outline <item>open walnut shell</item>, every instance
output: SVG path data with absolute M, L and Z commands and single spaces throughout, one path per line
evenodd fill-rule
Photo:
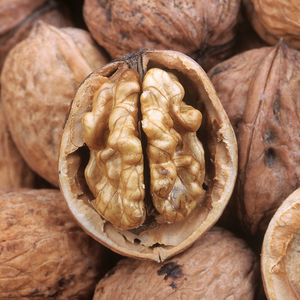
M 274 215 L 270 222 L 263 241 L 261 263 L 263 281 L 266 294 L 269 300 L 285 300 L 283 299 L 295 300 L 300 299 L 299 264 L 300 265 L 299 253 L 300 229 L 300 189 L 297 189 L 285 199 Z
M 226 114 L 207 75 L 197 63 L 187 56 L 179 52 L 159 50 L 142 50 L 138 52 L 114 61 L 90 74 L 79 88 L 71 107 L 63 133 L 59 161 L 59 176 L 61 190 L 74 217 L 87 233 L 114 251 L 126 256 L 163 261 L 187 248 L 202 235 L 217 221 L 224 209 L 231 195 L 236 178 L 237 158 L 237 147 L 234 133 Z

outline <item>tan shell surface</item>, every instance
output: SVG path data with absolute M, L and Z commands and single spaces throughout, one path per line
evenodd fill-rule
M 79 227 L 70 214 L 59 190 L 52 190 L 17 189 L 8 191 L 2 190 L 0 194 L 0 299 L 44 299 L 50 297 L 54 299 L 88 299 L 93 293 L 95 285 L 103 274 L 103 268 L 105 248 L 91 238 Z
M 243 0 L 246 13 L 254 28 L 261 38 L 272 45 L 276 45 L 281 38 L 284 38 L 288 45 L 296 49 L 300 49 L 300 18 L 299 20 L 300 8 L 298 0 L 280 0 L 276 1 L 268 0 Z
M 201 0 L 191 1 L 157 1 L 149 0 L 145 1 L 113 0 L 108 1 L 84 0 L 83 15 L 88 28 L 95 40 L 109 52 L 113 59 L 118 58 L 144 48 L 179 51 L 192 57 L 207 70 L 214 64 L 224 59 L 233 44 L 240 12 L 240 0 L 220 1 L 205 1 Z
M 213 299 L 226 300 L 255 299 L 256 289 L 259 277 L 259 266 L 257 258 L 244 241 L 235 237 L 229 232 L 223 229 L 217 227 L 213 227 L 199 240 L 194 243 L 189 249 L 161 263 L 128 259 L 121 260 L 115 268 L 108 272 L 104 278 L 97 284 L 93 300 L 106 299 L 126 299 L 130 300 L 161 299 Z
M 78 87 L 85 77 L 95 69 L 105 64 L 108 60 L 92 40 L 88 32 L 75 28 L 69 28 L 59 29 L 40 21 L 33 28 L 29 37 L 21 42 L 11 50 L 5 62 L 1 77 L 1 87 L 2 99 L 8 125 L 13 139 L 22 156 L 27 163 L 35 172 L 55 186 L 58 186 L 57 166 L 61 133 L 70 104 Z
M 264 238 L 262 249 L 261 263 L 262 275 L 266 294 L 269 300 L 293 300 L 300 299 L 300 287 L 299 274 L 300 258 L 299 254 L 300 234 L 300 189 L 297 189 L 285 199 L 274 215 L 270 222 Z
M 113 61 L 104 67 L 92 73 L 80 86 L 71 107 L 67 122 L 64 129 L 60 151 L 59 166 L 60 188 L 75 218 L 85 231 L 97 240 L 116 252 L 127 256 L 162 261 L 186 249 L 201 236 L 215 223 L 222 213 L 231 195 L 235 183 L 237 162 L 237 147 L 234 133 L 227 116 L 208 77 L 199 65 L 189 57 L 179 52 L 171 51 L 148 50 L 137 55 L 133 54 L 122 60 Z M 109 78 L 117 78 L 132 65 L 136 64 L 140 70 L 147 70 L 155 67 L 174 72 L 186 91 L 184 102 L 200 110 L 203 116 L 202 124 L 197 134 L 204 147 L 206 168 L 206 176 L 204 180 L 205 189 L 201 205 L 196 206 L 189 216 L 183 220 L 169 224 L 167 223 L 159 224 L 147 218 L 143 225 L 133 230 L 120 230 L 104 220 L 92 207 L 91 202 L 94 198 L 84 179 L 84 170 L 89 158 L 89 150 L 84 144 L 81 119 L 84 114 L 92 109 L 91 104 L 95 91 Z M 151 194 L 146 190 L 146 198 Z
M 275 46 L 251 50 L 230 59 L 214 67 L 208 74 L 225 109 L 233 126 L 238 140 L 239 162 L 237 181 L 232 199 L 228 206 L 233 214 L 237 214 L 243 228 L 253 235 L 265 231 L 270 220 L 281 203 L 296 189 L 300 186 L 300 170 L 299 165 L 300 161 L 299 134 L 300 129 L 299 116 L 300 112 L 299 103 L 300 90 L 299 86 L 300 52 L 291 48 L 282 41 Z
M 16 188 L 21 187 L 35 187 L 35 179 L 36 175 L 27 165 L 17 149 L 13 141 L 9 132 L 8 127 L 5 116 L 0 99 L 0 189 Z
M 9 51 L 19 42 L 28 37 L 29 34 L 33 26 L 37 21 L 41 20 L 49 24 L 59 27 L 63 27 L 72 26 L 72 22 L 66 13 L 63 11 L 58 3 L 54 1 L 38 0 L 40 1 L 30 0 L 23 1 L 19 0 L 6 0 L 0 2 L 0 70 L 1 70 L 5 59 Z

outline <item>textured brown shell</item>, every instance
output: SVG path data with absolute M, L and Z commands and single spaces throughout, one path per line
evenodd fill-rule
M 215 223 L 222 213 L 231 195 L 236 178 L 237 150 L 235 136 L 227 116 L 208 77 L 199 65 L 189 57 L 181 53 L 173 51 L 153 51 L 149 50 L 137 54 L 133 54 L 123 59 L 114 61 L 94 72 L 83 82 L 78 90 L 72 105 L 63 133 L 59 161 L 60 186 L 72 213 L 82 228 L 97 240 L 118 253 L 128 256 L 162 261 L 186 249 L 201 236 Z M 157 67 L 174 72 L 187 92 L 183 100 L 201 111 L 203 115 L 202 124 L 198 132 L 198 136 L 203 145 L 206 156 L 206 177 L 204 181 L 205 190 L 203 204 L 196 207 L 188 217 L 181 221 L 170 224 L 165 223 L 160 225 L 148 220 L 140 227 L 135 230 L 119 230 L 106 221 L 94 210 L 89 201 L 93 199 L 85 181 L 83 172 L 88 160 L 89 152 L 83 141 L 81 120 L 84 113 L 91 110 L 91 102 L 94 93 L 101 84 L 103 76 L 117 76 L 134 64 L 138 70 L 145 71 L 153 67 Z
M 213 65 L 229 56 L 229 50 L 233 45 L 240 14 L 240 0 L 216 0 L 207 1 L 199 0 L 194 1 L 136 0 L 112 0 L 106 1 L 84 0 L 83 15 L 88 28 L 95 40 L 108 51 L 112 58 L 116 59 L 144 48 L 179 51 L 188 55 L 193 58 L 206 70 L 210 69 Z
M 138 300 L 153 299 L 187 299 L 191 300 L 206 299 L 214 299 L 223 300 L 227 299 L 238 300 L 250 300 L 255 299 L 256 290 L 259 277 L 259 266 L 257 258 L 244 241 L 235 237 L 228 231 L 216 227 L 212 227 L 201 239 L 197 241 L 187 250 L 169 259 L 163 263 L 159 263 L 151 261 L 143 261 L 128 259 L 121 260 L 116 267 L 109 272 L 97 285 L 93 300 L 118 299 Z
M 23 158 L 34 171 L 53 185 L 58 187 L 58 176 L 57 171 L 58 157 L 61 134 L 67 111 L 79 85 L 89 73 L 106 63 L 107 59 L 93 41 L 88 32 L 77 28 L 66 28 L 60 29 L 40 21 L 32 29 L 29 37 L 21 42 L 11 50 L 5 61 L 1 76 L 1 90 L 3 104 L 10 132 L 15 143 Z
M 17 189 L 9 191 L 1 190 L 0 194 L 0 299 L 45 299 L 49 297 L 62 300 L 69 299 L 89 299 L 93 293 L 96 284 L 107 269 L 102 269 L 105 262 L 105 248 L 90 237 L 79 227 L 70 214 L 59 190 L 52 190 Z
M 13 141 L 9 132 L 8 127 L 0 98 L 0 189 L 4 189 L 22 187 L 35 187 L 35 179 L 36 175 L 27 165 L 17 149 Z
M 72 23 L 65 11 L 61 10 L 62 6 L 55 1 L 43 0 L 29 0 L 25 1 L 19 0 L 2 0 L 0 3 L 0 70 L 1 70 L 5 59 L 8 53 L 17 43 L 26 38 L 27 38 L 33 26 L 37 21 L 41 20 L 49 24 L 59 27 L 63 27 L 72 26 Z
M 233 196 L 228 206 L 233 214 L 237 214 L 244 229 L 253 235 L 265 231 L 271 218 L 284 199 L 300 186 L 300 145 L 300 124 L 299 120 L 300 114 L 299 100 L 300 90 L 299 86 L 300 52 L 287 46 L 284 41 L 280 41 L 276 46 L 251 50 L 227 60 L 213 68 L 208 74 L 225 109 L 233 126 L 238 140 L 239 164 L 237 182 Z
M 300 49 L 300 22 L 299 18 L 300 8 L 298 0 L 279 0 L 275 1 L 267 0 L 243 0 L 246 14 L 252 25 L 261 38 L 272 45 L 276 45 L 281 38 L 285 39 L 288 45 L 296 49 Z
M 262 276 L 266 294 L 269 300 L 296 300 L 300 299 L 300 289 L 299 272 L 300 260 L 299 255 L 300 233 L 300 189 L 297 189 L 285 199 L 274 215 L 270 222 L 263 241 L 261 261 Z

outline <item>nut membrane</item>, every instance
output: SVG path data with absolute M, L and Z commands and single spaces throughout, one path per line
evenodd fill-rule
M 187 248 L 216 222 L 225 207 L 230 196 L 235 182 L 237 158 L 236 140 L 229 121 L 206 74 L 198 64 L 186 55 L 174 51 L 152 50 L 143 50 L 112 62 L 90 74 L 79 88 L 71 107 L 63 133 L 59 161 L 59 174 L 61 190 L 74 216 L 82 227 L 97 240 L 117 252 L 124 255 L 161 261 Z

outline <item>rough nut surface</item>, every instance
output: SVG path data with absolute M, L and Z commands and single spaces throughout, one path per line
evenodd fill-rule
M 264 232 L 271 218 L 284 199 L 291 193 L 300 186 L 300 170 L 299 166 L 300 160 L 300 140 L 299 136 L 300 128 L 299 117 L 300 113 L 299 102 L 300 89 L 299 85 L 300 55 L 298 51 L 288 47 L 282 40 L 275 46 L 252 50 L 244 53 L 218 65 L 209 72 L 209 76 L 236 132 L 239 152 L 239 164 L 237 182 L 232 200 L 228 206 L 234 214 L 237 214 L 244 228 L 252 234 Z
M 215 223 L 221 215 L 230 196 L 235 182 L 237 158 L 236 140 L 229 121 L 205 72 L 195 61 L 183 54 L 175 51 L 141 50 L 119 60 L 115 60 L 90 74 L 80 86 L 73 101 L 63 133 L 60 151 L 59 164 L 60 187 L 73 215 L 86 232 L 117 253 L 128 256 L 161 261 L 186 249 Z
M 229 232 L 218 227 L 214 227 L 201 238 L 197 241 L 188 249 L 182 253 L 162 263 L 129 259 L 121 260 L 116 267 L 109 272 L 97 285 L 93 300 L 106 299 L 160 299 L 234 299 L 238 300 L 243 299 L 255 299 L 256 289 L 259 277 L 259 264 L 254 254 L 244 241 L 235 237 Z
M 276 1 L 266 0 L 242 0 L 244 5 L 246 14 L 252 25 L 261 38 L 270 44 L 276 45 L 281 38 L 284 38 L 288 45 L 299 50 L 300 48 L 300 22 L 299 17 L 300 9 L 298 1 L 294 0 L 280 0 Z
M 97 42 L 106 49 L 113 58 L 119 58 L 145 48 L 165 50 L 175 50 L 186 54 L 194 59 L 207 70 L 227 56 L 233 44 L 240 12 L 240 0 L 220 1 L 205 1 L 201 0 L 191 1 L 159 1 L 149 0 L 145 1 L 137 0 L 133 1 L 115 0 L 104 1 L 90 0 L 84 0 L 83 15 L 90 32 Z
M 60 29 L 39 21 L 32 30 L 30 36 L 18 44 L 8 55 L 4 65 L 1 77 L 1 89 L 3 105 L 11 135 L 18 149 L 26 162 L 35 172 L 55 186 L 58 186 L 58 180 L 57 167 L 61 134 L 70 103 L 74 96 L 77 88 L 86 76 L 94 70 L 107 62 L 106 58 L 96 46 L 87 31 L 75 28 L 68 28 Z
M 27 165 L 17 149 L 11 137 L 6 120 L 1 101 L 0 98 L 0 190 L 3 189 L 23 187 L 34 187 L 36 175 Z
M 1 70 L 5 59 L 9 51 L 18 43 L 23 39 L 27 38 L 33 26 L 37 21 L 41 20 L 49 24 L 59 27 L 73 26 L 71 21 L 66 13 L 65 8 L 62 10 L 62 5 L 54 0 L 25 0 L 27 1 L 19 0 L 2 0 L 0 3 L 0 70 Z
M 263 281 L 266 294 L 269 300 L 283 299 L 296 300 L 300 299 L 300 290 L 299 271 L 300 259 L 299 255 L 300 233 L 300 189 L 297 189 L 284 200 L 272 218 L 270 222 L 263 241 L 261 265 Z
M 2 190 L 0 194 L 0 299 L 43 299 L 51 297 L 53 299 L 87 299 L 92 295 L 96 283 L 102 276 L 102 265 L 105 260 L 104 255 L 104 247 L 92 239 L 79 227 L 70 214 L 62 196 L 59 190 L 51 190 L 18 189 L 9 191 Z

